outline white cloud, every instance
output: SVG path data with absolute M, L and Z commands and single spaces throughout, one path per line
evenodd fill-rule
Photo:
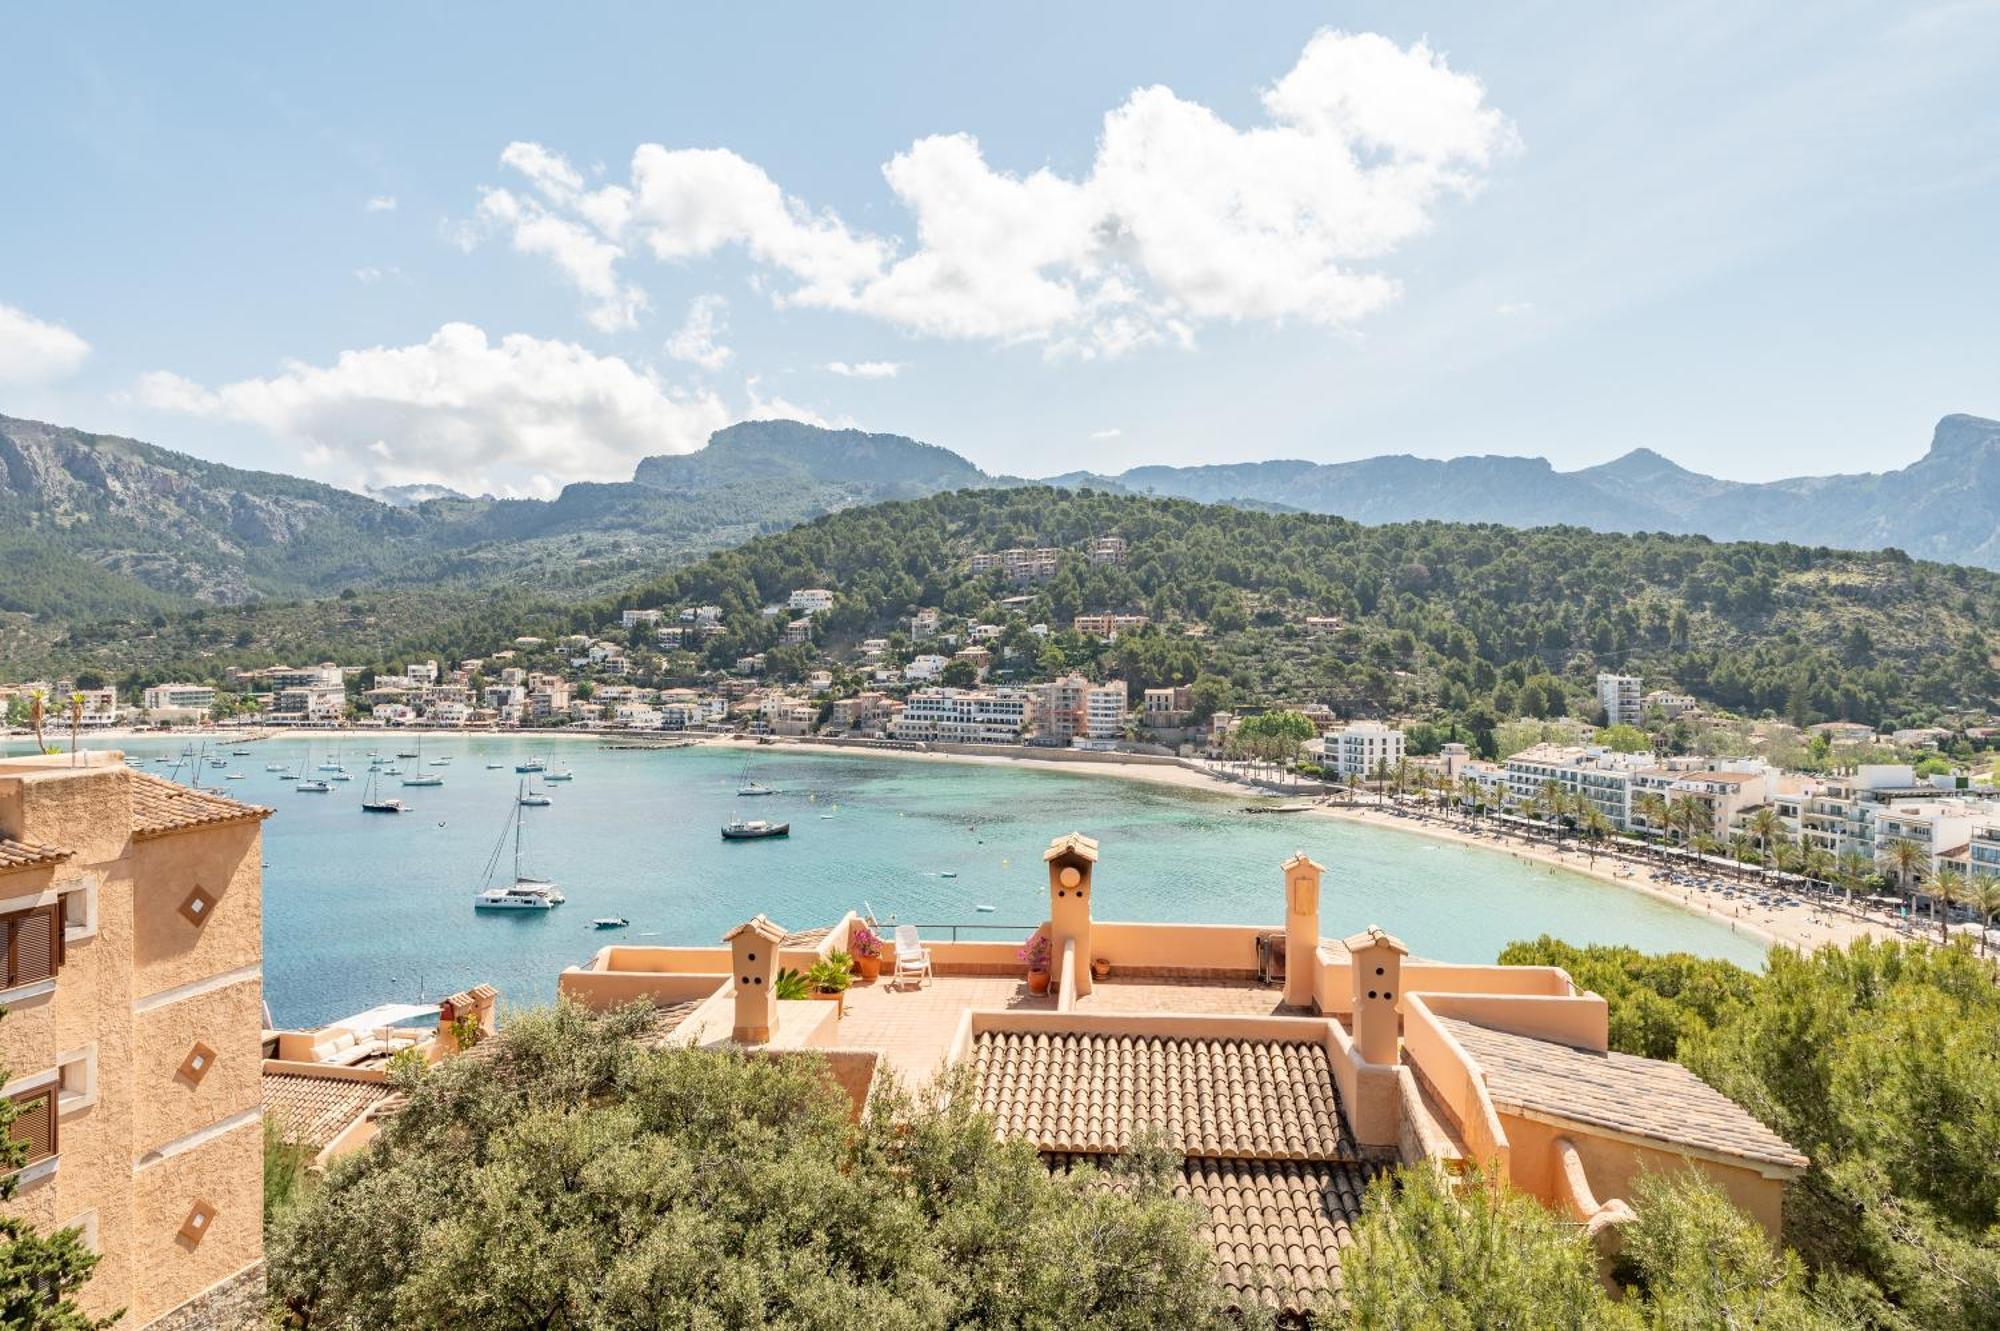
M 585 316 L 598 331 L 612 332 L 633 328 L 650 303 L 645 291 L 617 279 L 616 266 L 625 253 L 621 247 L 605 239 L 589 224 L 560 216 L 535 200 L 504 189 L 488 189 L 482 194 L 478 214 L 488 223 L 508 232 L 515 251 L 547 256 L 591 302 Z
M 364 265 L 353 270 L 354 278 L 365 285 L 375 285 L 387 281 L 406 283 L 408 279 L 398 266 L 386 266 Z
M 394 212 L 398 206 L 398 201 L 395 196 L 383 195 L 369 197 L 363 205 L 365 212 L 371 213 Z
M 82 338 L 63 326 L 41 320 L 16 307 L 0 303 L 0 384 L 29 384 L 46 382 L 76 372 L 90 353 L 90 345 Z
M 1122 429 L 1118 427 L 1110 427 L 1089 432 L 1089 439 L 1096 441 L 1104 441 L 1119 438 L 1122 434 Z
M 721 369 L 731 358 L 734 352 L 718 340 L 727 327 L 724 317 L 727 301 L 720 295 L 706 294 L 694 299 L 680 328 L 665 343 L 665 353 L 674 359 L 694 364 L 711 372 Z
M 1515 317 L 1531 315 L 1535 310 L 1534 302 L 1529 301 L 1503 302 L 1495 307 L 1495 312 L 1502 317 Z
M 868 379 L 884 379 L 897 377 L 904 365 L 900 362 L 872 361 L 851 363 L 832 360 L 824 366 L 827 371 L 840 376 Z
M 1321 31 L 1308 42 L 1294 68 L 1263 92 L 1264 122 L 1242 129 L 1160 85 L 1138 89 L 1105 116 L 1090 171 L 1074 179 L 1043 169 L 1024 175 L 993 169 L 970 134 L 923 137 L 885 163 L 883 179 L 913 220 L 913 242 L 854 231 L 837 215 L 789 195 L 759 166 L 726 149 L 636 148 L 628 182 L 594 189 L 564 158 L 539 144 L 512 143 L 501 158 L 536 190 L 538 207 L 589 229 L 603 249 L 589 265 L 567 260 L 555 245 L 542 246 L 601 309 L 628 244 L 664 261 L 685 262 L 739 246 L 760 266 L 777 303 L 859 312 L 932 337 L 1043 342 L 1052 354 L 1116 355 L 1150 344 L 1191 345 L 1200 324 L 1251 320 L 1349 326 L 1397 298 L 1399 285 L 1380 263 L 1430 226 L 1442 201 L 1475 192 L 1495 158 L 1515 144 L 1513 131 L 1474 77 L 1454 71 L 1422 41 L 1404 49 L 1378 35 Z
M 767 420 L 772 419 L 794 420 L 828 429 L 851 428 L 855 423 L 851 417 L 830 418 L 813 408 L 794 402 L 776 394 L 766 395 L 760 390 L 760 379 L 753 375 L 745 378 L 744 389 L 750 403 L 745 419 Z
M 419 345 L 343 351 L 329 367 L 288 362 L 277 375 L 208 388 L 166 371 L 142 376 L 138 399 L 158 409 L 248 423 L 298 443 L 312 469 L 351 489 L 431 482 L 471 493 L 552 493 L 562 480 L 627 480 L 639 457 L 696 450 L 731 417 L 715 395 L 677 393 L 617 357 L 596 355 L 577 345 L 516 334 L 492 342 L 478 327 L 453 322 Z

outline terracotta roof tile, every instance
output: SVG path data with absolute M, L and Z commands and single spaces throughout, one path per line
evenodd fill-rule
M 298 1074 L 266 1073 L 262 1079 L 265 1110 L 286 1142 L 316 1150 L 324 1148 L 361 1115 L 381 1105 L 391 1094 L 391 1088 L 382 1083 Z
M 1308 1312 L 1325 1292 L 1340 1290 L 1341 1250 L 1349 1241 L 1373 1167 L 1350 1163 L 1269 1162 L 1188 1160 L 1173 1188 L 1176 1195 L 1197 1205 L 1203 1213 L 1202 1234 L 1215 1247 L 1221 1284 L 1239 1305 L 1260 1304 L 1294 1316 Z M 1052 1174 L 1065 1175 L 1087 1163 L 1100 1167 L 1102 1185 L 1122 1190 L 1130 1185 L 1107 1157 L 1053 1153 L 1043 1157 Z
M 268 817 L 272 810 L 183 786 L 143 772 L 132 772 L 133 836 L 144 838 L 193 828 Z
M 976 1037 L 974 1055 L 983 1109 L 993 1115 L 1001 1135 L 1026 1140 L 1043 1150 L 1091 1153 L 1116 1152 L 1130 1145 L 1137 1130 L 1150 1125 L 1163 1129 L 1170 1144 L 1186 1156 L 1238 1160 L 1339 1160 L 1355 1158 L 1323 1046 L 1303 1042 L 1188 1039 L 1145 1036 L 987 1032 Z
M 54 864 L 69 858 L 75 853 L 71 850 L 40 844 L 0 838 L 0 872 L 29 869 Z
M 1657 1141 L 1669 1146 L 1738 1157 L 1758 1163 L 1803 1169 L 1809 1160 L 1749 1113 L 1678 1064 L 1619 1053 L 1598 1053 L 1555 1042 L 1498 1031 L 1458 1019 L 1444 1018 L 1441 1023 L 1485 1072 L 1488 1092 L 1498 1108 L 1537 1112 Z

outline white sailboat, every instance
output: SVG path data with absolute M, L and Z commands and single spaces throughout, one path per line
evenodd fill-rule
M 752 779 L 749 768 L 746 764 L 736 792 L 737 796 L 766 796 L 778 793 L 774 788 L 762 784 Z
M 566 899 L 553 881 L 525 873 L 522 866 L 523 820 L 518 805 L 510 811 L 510 827 L 504 829 L 487 867 L 486 880 L 490 884 L 511 830 L 513 845 L 513 882 L 509 886 L 489 885 L 476 894 L 473 904 L 476 910 L 503 911 L 547 911 L 563 903 Z M 524 795 L 526 783 L 522 782 Z

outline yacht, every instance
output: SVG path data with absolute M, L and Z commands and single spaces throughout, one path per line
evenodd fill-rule
M 382 797 L 378 789 L 379 781 L 378 775 L 372 772 L 364 792 L 361 807 L 364 812 L 375 813 L 401 813 L 406 811 L 406 807 L 400 799 Z
M 503 828 L 501 840 L 495 847 L 488 864 L 487 875 L 489 882 L 499 861 L 509 833 L 513 842 L 513 881 L 511 886 L 491 885 L 478 892 L 474 899 L 475 910 L 511 911 L 547 911 L 567 900 L 552 881 L 524 873 L 522 866 L 523 820 L 517 807 L 510 810 L 509 825 Z
M 573 772 L 566 768 L 548 771 L 544 776 L 545 782 L 568 782 L 574 779 Z
M 354 778 L 342 768 L 341 770 L 336 770 L 325 779 L 335 782 L 348 782 Z
M 280 773 L 288 770 L 284 764 L 280 763 L 266 763 L 264 771 L 271 773 Z M 164 759 L 158 759 L 155 761 L 167 761 Z
M 525 807 L 548 807 L 552 805 L 552 798 L 546 792 L 527 787 L 524 781 L 522 790 L 518 797 L 518 804 Z
M 531 756 L 527 760 L 516 764 L 515 769 L 516 773 L 540 773 L 546 771 L 546 763 L 542 758 Z
M 774 788 L 761 784 L 751 778 L 749 768 L 746 766 L 736 792 L 737 796 L 766 796 L 778 793 Z
M 433 767 L 440 767 L 449 766 L 452 761 L 452 757 L 446 756 L 429 760 L 429 765 Z
M 721 835 L 724 840 L 747 840 L 789 837 L 789 822 L 774 823 L 764 820 L 753 820 L 735 819 L 721 827 Z
M 444 779 L 441 775 L 420 772 L 416 774 L 402 777 L 401 784 L 405 787 L 438 787 L 444 785 Z
M 252 751 L 247 748 L 232 748 L 229 752 L 231 756 L 249 756 Z
M 332 788 L 326 781 L 317 779 L 311 780 L 300 780 L 294 787 L 295 791 L 302 793 L 330 793 Z
M 485 764 L 486 770 L 504 770 L 505 764 L 501 762 L 489 762 Z
M 593 927 L 600 930 L 616 929 L 628 927 L 630 922 L 626 917 L 599 917 L 592 920 Z

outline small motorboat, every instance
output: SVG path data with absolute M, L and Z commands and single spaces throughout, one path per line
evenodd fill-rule
M 535 773 L 540 773 L 546 770 L 546 764 L 541 758 L 531 758 L 515 765 L 515 771 L 522 774 Z
M 429 765 L 435 767 L 449 766 L 452 762 L 452 758 L 448 756 L 430 760 Z
M 568 782 L 574 779 L 573 772 L 567 769 L 559 769 L 544 773 L 544 780 L 548 782 Z
M 504 770 L 506 764 L 498 762 L 488 762 L 485 766 L 487 770 Z
M 299 779 L 298 774 L 290 772 L 281 772 L 277 778 L 281 781 L 296 781 Z
M 246 779 L 244 774 L 240 773 L 227 773 L 226 779 L 232 781 L 238 781 Z
M 978 913 L 994 913 L 997 909 L 994 905 L 985 903 L 975 904 L 975 911 Z
M 441 775 L 420 773 L 416 775 L 403 777 L 401 783 L 405 787 L 437 787 L 444 785 L 444 779 Z
M 600 930 L 617 929 L 628 927 L 630 922 L 626 917 L 597 917 L 592 920 L 593 927 Z
M 789 837 L 789 822 L 774 823 L 764 820 L 751 820 L 735 819 L 721 827 L 721 837 L 725 840 L 743 840 L 780 838 Z
M 956 871 L 940 871 L 938 877 L 946 879 L 954 879 L 958 876 Z
M 310 780 L 300 781 L 294 786 L 295 791 L 302 793 L 330 793 L 332 788 L 325 780 Z
M 287 767 L 281 763 L 267 763 L 264 770 L 271 773 L 278 773 L 288 771 Z M 154 760 L 163 762 L 168 760 L 163 758 Z
M 354 779 L 352 775 L 343 770 L 331 774 L 327 779 L 334 782 L 348 782 Z

